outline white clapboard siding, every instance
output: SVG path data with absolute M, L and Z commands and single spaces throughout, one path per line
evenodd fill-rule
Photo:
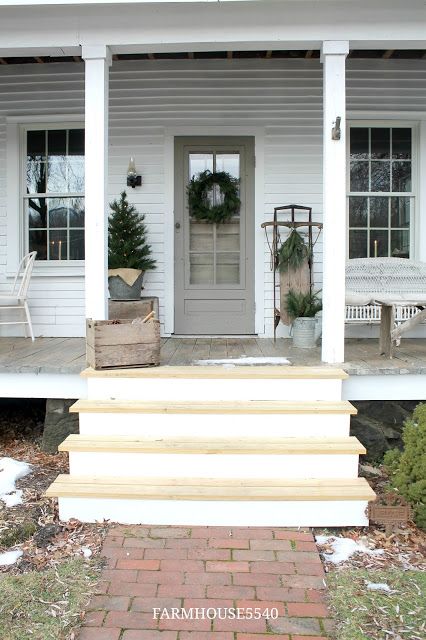
M 165 127 L 229 126 L 262 127 L 265 133 L 265 186 L 264 220 L 270 219 L 274 207 L 292 202 L 313 207 L 314 221 L 322 220 L 322 70 L 319 60 L 232 60 L 114 61 L 110 77 L 110 156 L 108 196 L 111 201 L 124 187 L 129 156 L 135 156 L 137 167 L 143 177 L 143 188 L 129 191 L 130 200 L 145 214 L 151 242 L 158 269 L 146 275 L 145 294 L 159 296 L 161 321 L 164 317 L 164 272 L 165 190 Z M 9 281 L 2 275 L 6 269 L 7 233 L 6 116 L 82 114 L 84 110 L 84 64 L 0 65 L 0 292 L 6 291 Z M 426 111 L 426 67 L 423 61 L 397 60 L 350 60 L 347 64 L 347 106 L 352 113 L 358 110 L 383 113 Z M 84 277 L 64 277 L 35 276 L 31 284 L 30 299 L 36 334 L 50 336 L 84 335 Z M 268 335 L 272 333 L 273 319 L 272 275 L 269 269 L 269 253 L 265 242 L 265 328 Z M 314 282 L 321 288 L 322 238 L 315 246 Z M 20 332 L 21 328 L 0 327 L 0 335 L 8 331 Z M 74 289 L 68 285 L 77 281 L 81 288 Z

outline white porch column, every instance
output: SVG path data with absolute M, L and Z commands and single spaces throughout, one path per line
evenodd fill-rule
M 345 41 L 323 41 L 321 60 L 323 64 L 323 245 L 323 280 L 322 297 L 323 301 L 322 360 L 328 363 L 344 362 L 345 271 L 346 251 L 346 119 L 345 60 L 349 50 L 349 43 Z M 340 139 L 333 139 L 332 129 L 340 116 Z
M 108 211 L 107 189 L 108 169 L 108 119 L 109 67 L 111 63 L 111 54 L 106 45 L 82 46 L 82 56 L 85 61 L 85 208 L 86 212 L 85 227 L 85 245 L 86 249 L 85 270 L 85 295 L 86 317 L 101 320 L 108 319 L 107 295 L 108 243 L 107 229 Z

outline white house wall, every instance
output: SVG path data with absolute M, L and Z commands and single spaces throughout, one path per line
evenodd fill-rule
M 167 130 L 195 127 L 244 127 L 264 131 L 264 219 L 270 219 L 274 207 L 292 202 L 313 207 L 314 219 L 320 221 L 322 217 L 322 69 L 319 60 L 233 60 L 118 61 L 112 64 L 110 80 L 110 167 L 109 196 L 111 201 L 125 186 L 125 177 L 129 156 L 134 154 L 137 168 L 143 175 L 143 187 L 127 191 L 140 212 L 145 213 L 151 242 L 158 265 L 156 270 L 147 274 L 145 294 L 159 296 L 161 319 L 164 323 L 165 271 L 164 265 L 165 245 L 164 241 L 167 186 L 165 182 L 166 151 L 165 134 Z M 72 64 L 1 65 L 0 70 L 0 274 L 6 270 L 7 244 L 7 216 L 17 214 L 7 210 L 6 126 L 8 117 L 17 117 L 84 114 L 84 65 Z M 396 112 L 413 113 L 413 120 L 418 121 L 421 112 L 426 120 L 426 68 L 424 61 L 400 60 L 352 60 L 347 63 L 347 107 L 351 114 L 380 114 L 394 120 Z M 81 275 L 55 276 L 35 275 L 31 283 L 30 302 L 37 335 L 54 336 L 84 335 L 84 281 Z M 268 248 L 265 243 L 265 324 L 268 335 L 272 330 L 273 300 Z M 321 238 L 315 248 L 315 283 L 321 287 Z M 5 292 L 10 282 L 0 275 L 0 292 Z

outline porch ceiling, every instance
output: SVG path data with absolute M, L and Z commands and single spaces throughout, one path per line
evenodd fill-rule
M 243 59 L 318 59 L 320 55 L 320 49 L 286 50 L 274 50 L 262 50 L 210 51 L 197 51 L 138 53 L 118 53 L 113 55 L 113 61 L 128 60 L 170 60 Z M 350 51 L 348 58 L 359 59 L 426 59 L 426 49 L 355 49 Z M 8 56 L 0 57 L 0 64 L 4 65 L 23 64 L 42 64 L 70 62 L 82 63 L 80 55 L 58 56 Z

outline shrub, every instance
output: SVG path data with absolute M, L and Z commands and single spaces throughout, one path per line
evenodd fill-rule
M 420 527 L 426 529 L 426 404 L 419 404 L 414 411 L 412 419 L 406 421 L 403 431 L 402 437 L 404 444 L 404 451 L 392 450 L 385 454 L 384 462 L 391 475 L 392 484 L 413 507 L 415 523 Z

